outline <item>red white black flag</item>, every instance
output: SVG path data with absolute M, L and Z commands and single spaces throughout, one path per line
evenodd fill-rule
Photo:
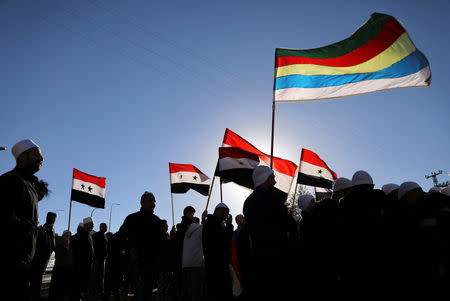
M 224 183 L 233 182 L 247 188 L 253 189 L 254 187 L 252 176 L 253 171 L 256 166 L 260 165 L 260 158 L 255 154 L 236 147 L 219 147 L 219 158 L 215 176 L 219 176 Z
M 74 168 L 73 171 L 72 189 L 71 194 L 71 200 L 79 202 L 87 205 L 92 207 L 101 208 L 105 208 L 105 186 L 106 178 L 102 177 L 97 177 L 80 171 Z
M 311 151 L 306 149 L 302 149 L 299 170 L 298 174 L 297 183 L 311 186 L 327 188 L 331 189 L 334 180 L 337 179 L 337 174 L 327 166 L 327 164 L 315 153 Z
M 291 161 L 283 159 L 277 157 L 273 157 L 273 169 L 275 177 L 276 182 L 275 187 L 276 188 L 284 193 L 288 194 L 290 189 L 291 184 L 297 168 L 297 165 Z M 245 151 L 255 154 L 259 157 L 260 161 L 259 165 L 263 165 L 270 166 L 270 156 L 262 152 L 247 141 L 235 133 L 228 129 L 226 129 L 224 137 L 222 147 L 234 147 L 239 148 Z
M 207 196 L 209 192 L 210 184 L 210 178 L 193 165 L 189 164 L 181 164 L 169 163 L 170 178 L 171 190 L 172 193 L 186 193 L 190 189 L 194 190 L 205 196 Z

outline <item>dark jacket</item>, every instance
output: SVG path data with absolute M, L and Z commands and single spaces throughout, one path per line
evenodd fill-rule
M 55 249 L 55 238 L 54 229 L 52 224 L 45 224 L 45 225 L 38 227 L 38 233 L 37 238 L 35 255 L 33 259 L 32 265 L 35 270 L 43 273 L 49 259 L 52 253 Z
M 156 261 L 160 255 L 161 247 L 166 235 L 164 231 L 163 225 L 159 217 L 151 213 L 141 210 L 127 216 L 123 224 L 119 230 L 120 235 L 124 238 L 128 249 L 132 248 L 136 248 L 138 252 L 138 259 L 140 263 L 155 267 Z
M 100 232 L 95 232 L 92 237 L 94 250 L 94 258 L 98 260 L 103 260 L 106 258 L 107 254 L 107 244 L 108 242 L 106 237 L 104 233 Z
M 228 266 L 231 262 L 231 243 L 233 231 L 233 226 L 230 224 L 223 225 L 221 219 L 213 215 L 209 214 L 203 224 L 203 249 L 205 261 L 205 266 L 207 270 L 212 268 L 215 269 L 228 269 Z
M 190 225 L 190 224 L 194 223 L 194 221 L 184 216 L 182 216 L 182 221 L 175 226 L 177 230 L 175 235 L 174 242 L 171 242 L 171 244 L 175 243 L 176 253 L 176 263 L 175 263 L 177 268 L 181 269 L 182 261 L 183 246 L 184 238 L 186 232 Z
M 8 248 L 3 248 L 6 252 L 5 257 L 9 266 L 17 271 L 21 271 L 29 267 L 34 256 L 36 244 L 37 233 L 38 213 L 37 209 L 38 203 L 38 196 L 33 184 L 38 181 L 38 178 L 32 175 L 27 175 L 21 168 L 17 167 L 10 171 L 4 174 L 0 178 L 0 202 L 2 206 L 0 221 L 1 219 L 2 238 Z
M 295 219 L 294 220 L 284 204 L 285 199 L 285 195 L 274 189 L 268 191 L 261 187 L 257 187 L 245 201 L 243 209 L 249 234 L 252 241 L 253 254 L 258 257 L 274 257 L 285 256 L 289 245 L 289 238 L 297 234 Z

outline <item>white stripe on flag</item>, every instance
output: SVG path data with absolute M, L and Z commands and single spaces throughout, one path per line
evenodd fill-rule
M 82 181 L 78 179 L 73 178 L 72 185 L 72 189 L 75 190 L 89 194 L 98 196 L 102 198 L 105 198 L 105 188 L 103 188 L 95 184 L 88 182 Z
M 300 164 L 299 173 L 312 176 L 319 177 L 333 181 L 334 180 L 333 176 L 328 169 L 315 165 L 309 163 L 305 161 L 301 161 Z
M 429 86 L 428 80 L 431 78 L 431 71 L 429 66 L 427 66 L 413 74 L 398 78 L 368 80 L 331 87 L 311 88 L 288 88 L 275 90 L 275 102 L 286 102 L 309 101 L 320 100 L 344 97 L 369 93 L 377 91 L 411 87 L 424 87 Z
M 206 175 L 197 173 L 184 171 L 179 171 L 181 172 L 171 173 L 170 176 L 171 184 L 182 183 L 190 183 L 195 184 L 208 185 L 210 184 L 210 180 Z

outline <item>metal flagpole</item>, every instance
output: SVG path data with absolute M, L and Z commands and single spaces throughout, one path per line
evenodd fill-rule
M 273 98 L 272 111 L 272 124 L 271 141 L 271 149 L 270 164 L 270 168 L 274 169 L 273 168 L 273 158 L 274 140 L 274 130 L 275 112 L 275 101 Z
M 205 210 L 207 210 L 209 203 L 212 192 L 213 187 L 216 176 L 213 176 L 213 177 L 210 189 L 208 196 L 207 202 Z
M 292 185 L 294 181 L 295 176 L 297 173 L 298 168 L 297 166 L 296 172 L 292 178 L 291 181 L 290 186 L 287 197 L 285 203 L 288 201 L 289 197 L 290 194 L 292 189 Z M 296 186 L 295 184 L 295 188 L 296 190 Z

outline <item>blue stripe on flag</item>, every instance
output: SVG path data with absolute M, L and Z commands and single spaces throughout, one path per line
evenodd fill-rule
M 388 78 L 400 78 L 417 72 L 427 66 L 428 62 L 425 56 L 418 50 L 416 50 L 405 58 L 389 67 L 379 71 L 367 73 L 360 73 L 340 75 L 293 75 L 277 78 L 275 82 L 275 90 L 289 88 L 315 88 L 337 86 L 361 81 Z

